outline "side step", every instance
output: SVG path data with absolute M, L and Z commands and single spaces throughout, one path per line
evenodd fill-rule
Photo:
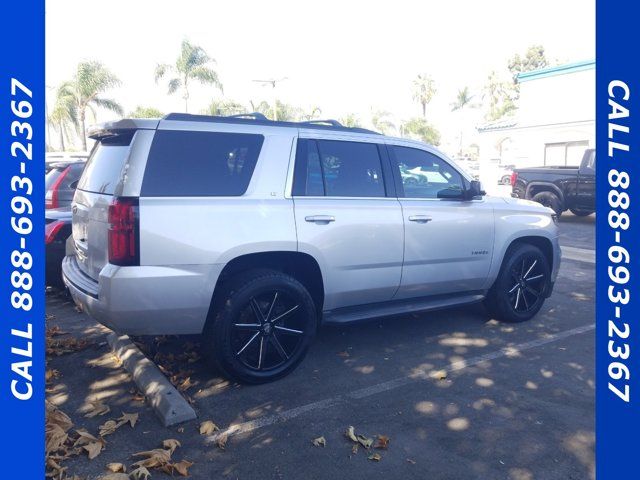
M 456 306 L 480 302 L 484 299 L 486 293 L 475 291 L 452 295 L 442 295 L 397 301 L 384 302 L 337 309 L 323 312 L 323 323 L 328 324 L 340 324 L 382 317 L 407 314 L 416 312 L 436 310 Z

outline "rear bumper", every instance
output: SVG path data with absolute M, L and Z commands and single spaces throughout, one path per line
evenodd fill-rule
M 66 256 L 62 263 L 62 273 L 63 279 L 73 298 L 88 314 L 104 325 L 120 333 L 140 335 L 189 334 L 202 333 L 216 282 L 223 265 L 192 266 L 150 266 L 120 267 L 108 264 L 102 270 L 97 281 L 91 278 L 81 271 L 74 256 Z

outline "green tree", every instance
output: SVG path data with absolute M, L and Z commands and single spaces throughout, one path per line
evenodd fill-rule
M 532 45 L 527 50 L 523 57 L 516 53 L 508 62 L 508 68 L 512 75 L 516 75 L 519 73 L 536 70 L 547 67 L 549 64 L 545 54 L 545 48 L 541 45 Z
M 346 127 L 354 128 L 355 127 L 359 127 L 361 126 L 360 121 L 356 115 L 352 113 L 350 113 L 346 115 L 339 119 L 339 122 Z
M 182 89 L 185 106 L 185 112 L 188 112 L 189 86 L 191 81 L 197 81 L 205 85 L 212 85 L 216 87 L 221 91 L 224 90 L 215 70 L 210 66 L 216 61 L 209 57 L 203 48 L 192 44 L 186 39 L 182 41 L 180 54 L 176 60 L 174 65 L 164 64 L 157 64 L 155 71 L 155 79 L 156 83 L 161 79 L 171 75 L 168 81 L 168 94 L 173 94 L 180 89 Z
M 247 110 L 245 106 L 237 102 L 230 100 L 213 100 L 202 112 L 203 114 L 217 116 L 223 116 L 236 115 L 240 114 L 247 113 Z
M 162 112 L 156 108 L 150 107 L 137 106 L 136 109 L 129 113 L 128 116 L 130 118 L 160 118 L 164 116 Z
M 440 143 L 441 137 L 439 131 L 425 120 L 424 118 L 414 117 L 403 123 L 402 128 L 403 136 L 413 137 L 431 145 L 438 146 Z
M 374 129 L 385 135 L 392 130 L 395 130 L 395 124 L 391 121 L 389 112 L 380 110 L 372 111 L 371 121 L 374 127 Z
M 119 103 L 112 99 L 101 97 L 102 93 L 121 84 L 118 78 L 105 67 L 102 63 L 95 61 L 86 61 L 78 64 L 77 70 L 72 81 L 66 82 L 60 87 L 61 95 L 72 100 L 76 112 L 81 133 L 82 149 L 87 150 L 86 127 L 86 111 L 89 110 L 95 115 L 94 107 L 98 107 L 115 112 L 120 115 L 123 115 L 123 110 Z
M 473 97 L 470 93 L 469 89 L 466 85 L 465 87 L 459 90 L 456 96 L 455 100 L 451 105 L 452 112 L 455 111 L 462 110 L 466 107 L 471 106 L 472 108 L 471 102 Z
M 54 128 L 58 132 L 61 151 L 66 151 L 65 140 L 69 143 L 73 131 L 77 132 L 78 124 L 78 117 L 75 99 L 66 88 L 57 88 L 55 104 L 52 111 L 49 116 L 48 121 Z
M 321 108 L 317 106 L 313 106 L 309 111 L 301 111 L 299 118 L 302 121 L 308 121 L 315 120 L 319 119 L 322 112 Z
M 485 116 L 487 120 L 494 121 L 516 110 L 516 101 L 518 97 L 518 92 L 516 86 L 511 82 L 507 82 L 500 79 L 495 71 L 492 71 L 487 80 L 487 84 L 484 88 L 484 97 L 488 98 L 489 106 L 488 110 Z
M 413 82 L 412 91 L 412 99 L 421 105 L 422 112 L 422 116 L 426 118 L 426 108 L 432 99 L 436 92 L 435 83 L 433 79 L 426 74 L 419 74 Z
M 253 112 L 261 113 L 269 119 L 277 121 L 296 121 L 302 117 L 302 110 L 299 108 L 289 104 L 284 103 L 279 100 L 275 100 L 275 107 L 264 100 L 258 103 L 250 102 L 251 108 Z

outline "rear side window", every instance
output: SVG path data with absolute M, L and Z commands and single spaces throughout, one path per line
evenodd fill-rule
M 383 179 L 381 161 L 377 145 L 371 143 L 325 140 L 299 140 L 296 164 L 296 173 L 294 177 L 294 195 L 321 195 L 337 197 L 384 197 L 386 193 Z
M 263 135 L 236 133 L 176 131 L 161 130 L 156 132 L 148 158 L 141 191 L 142 196 L 239 196 L 245 193 L 251 179 L 264 139 Z
M 123 168 L 126 161 L 133 133 L 123 135 L 119 135 L 105 138 L 96 144 L 87 162 L 78 184 L 78 189 L 90 192 L 112 195 L 118 183 Z
M 52 188 L 52 187 L 62 173 L 66 167 L 57 167 L 52 169 L 46 174 L 45 179 L 45 192 Z

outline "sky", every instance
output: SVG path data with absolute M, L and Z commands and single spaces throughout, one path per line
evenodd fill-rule
M 420 106 L 411 100 L 411 83 L 419 73 L 427 73 L 435 80 L 437 92 L 427 110 L 427 117 L 443 134 L 445 143 L 453 140 L 462 119 L 450 107 L 458 90 L 467 85 L 480 102 L 482 87 L 492 69 L 507 76 L 507 60 L 516 53 L 523 54 L 530 45 L 542 43 L 550 60 L 562 63 L 595 58 L 595 0 L 584 0 L 519 2 L 514 0 L 456 1 L 284 1 L 113 0 L 106 2 L 79 0 L 46 0 L 46 83 L 51 88 L 72 77 L 79 60 L 101 60 L 122 82 L 122 86 L 104 95 L 118 100 L 128 113 L 138 105 L 155 107 L 164 112 L 185 111 L 181 94 L 167 96 L 166 84 L 153 82 L 155 65 L 175 62 L 183 38 L 202 47 L 216 61 L 215 68 L 224 86 L 224 94 L 211 86 L 191 88 L 190 113 L 198 113 L 214 99 L 230 99 L 245 104 L 274 98 L 308 109 L 319 105 L 323 118 L 339 118 L 353 112 L 366 127 L 374 110 L 390 111 L 397 122 L 421 114 Z M 285 78 L 274 90 L 251 80 Z M 483 112 L 479 110 L 463 121 L 481 124 Z M 112 113 L 99 111 L 98 121 L 113 119 Z

